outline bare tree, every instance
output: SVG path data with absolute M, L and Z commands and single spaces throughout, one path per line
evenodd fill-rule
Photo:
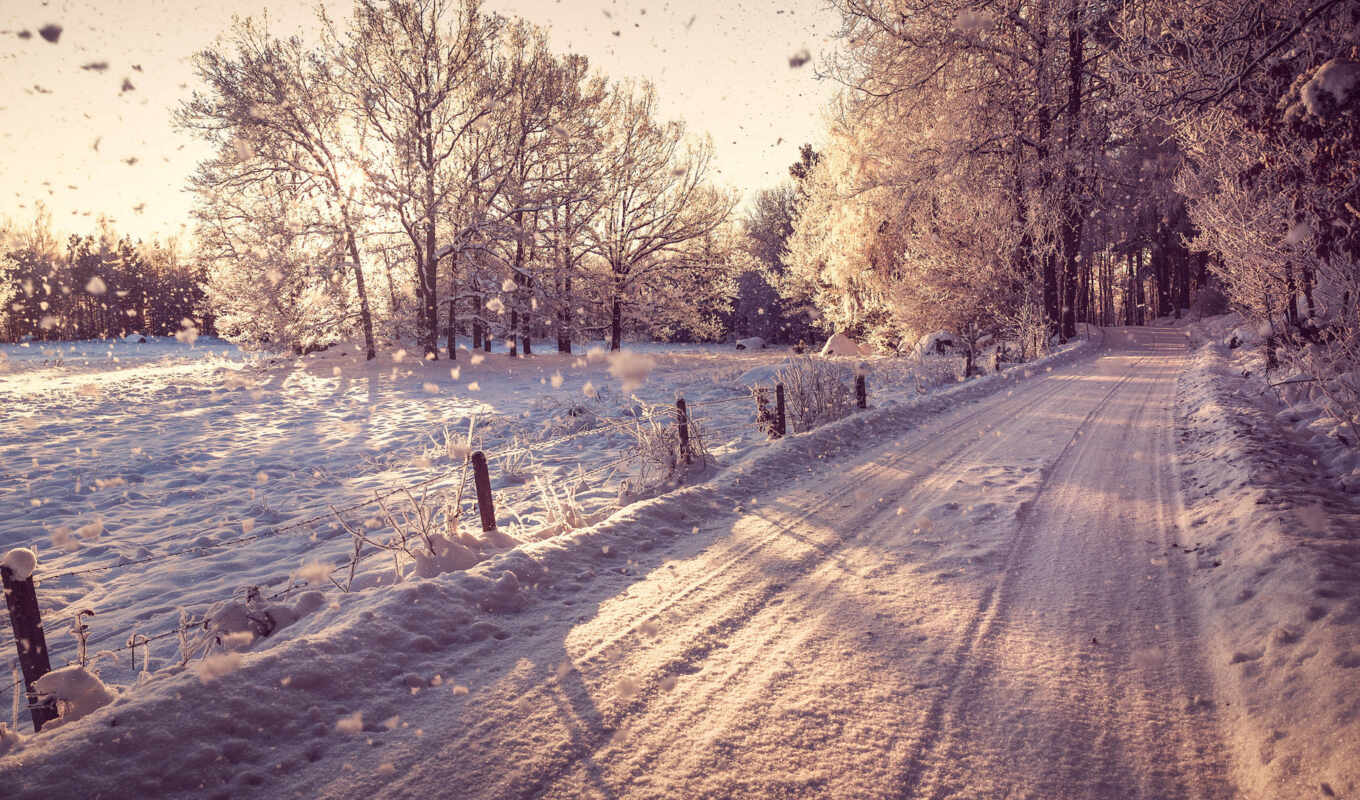
M 477 0 L 359 0 L 341 62 L 348 94 L 364 120 L 365 174 L 386 210 L 395 216 L 411 245 L 419 304 L 420 342 L 426 359 L 438 359 L 438 273 L 440 224 L 448 215 L 453 199 L 470 176 L 459 158 L 460 147 L 472 133 L 488 123 L 503 89 L 492 78 L 496 73 L 483 68 L 492 56 L 501 19 L 481 13 Z
M 661 278 L 675 265 L 668 259 L 684 245 L 714 232 L 729 216 L 735 205 L 735 197 L 708 185 L 712 154 L 711 142 L 687 140 L 681 122 L 660 122 L 655 115 L 655 89 L 650 83 L 624 84 L 615 88 L 609 111 L 613 123 L 606 149 L 602 185 L 605 199 L 590 231 L 592 252 L 606 263 L 608 284 L 605 294 L 610 316 L 610 349 L 620 349 L 625 307 L 637 299 L 650 281 Z

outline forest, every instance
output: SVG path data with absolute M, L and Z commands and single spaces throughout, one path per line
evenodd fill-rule
M 70 236 L 63 242 L 57 237 L 49 211 L 39 202 L 34 220 L 25 227 L 0 219 L 0 341 L 52 341 L 123 337 L 135 333 L 141 336 L 181 335 L 186 331 L 212 333 L 212 313 L 204 308 L 200 272 L 180 240 L 142 242 L 117 232 L 107 219 L 101 218 L 94 233 Z
M 1360 358 L 1360 172 L 1357 163 L 1360 4 L 1349 2 L 1195 3 L 1050 0 L 977 4 L 958 0 L 836 0 L 844 21 L 841 49 L 824 70 L 847 88 L 832 114 L 828 143 L 799 189 L 798 213 L 783 258 L 782 292 L 786 301 L 811 303 L 827 328 L 846 329 L 890 349 L 941 327 L 973 340 L 1004 331 L 1030 356 L 1076 333 L 1076 323 L 1139 325 L 1195 307 L 1205 315 L 1233 308 L 1266 327 L 1272 365 L 1283 359 L 1313 378 L 1343 419 L 1357 420 Z

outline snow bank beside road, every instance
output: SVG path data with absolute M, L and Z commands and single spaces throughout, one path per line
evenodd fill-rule
M 1238 786 L 1258 797 L 1351 797 L 1360 791 L 1360 539 L 1360 506 L 1335 473 L 1313 437 L 1301 437 L 1245 373 L 1256 373 L 1259 354 L 1230 349 L 1214 334 L 1196 353 L 1178 388 L 1177 417 L 1183 490 L 1187 505 L 1181 543 L 1168 556 L 1191 559 L 1210 643 L 1209 652 L 1224 707 L 1225 736 L 1234 750 Z

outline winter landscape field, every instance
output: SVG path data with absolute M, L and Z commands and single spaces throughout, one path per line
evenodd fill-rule
M 254 0 L 16 0 L 0 13 L 0 417 L 0 655 L 0 798 L 589 798 L 1272 799 L 1360 797 L 1360 3 L 1350 1 L 758 0 L 651 5 L 530 0 L 333 0 L 293 6 Z
M 1222 405 L 1232 388 L 1231 318 L 1184 327 L 1098 330 L 1044 362 L 959 384 L 956 358 L 868 359 L 874 408 L 784 442 L 766 443 L 743 380 L 789 360 L 790 352 L 641 345 L 655 365 L 629 396 L 602 357 L 512 359 L 495 352 L 452 382 L 444 365 L 365 362 L 347 351 L 266 360 L 213 341 L 9 346 L 0 385 L 10 415 L 5 424 L 6 545 L 35 550 L 45 620 L 90 608 L 87 650 L 113 700 L 88 718 L 21 741 L 7 758 L 26 795 L 261 791 L 273 796 L 412 794 L 453 780 L 477 797 L 523 793 L 588 795 L 602 786 L 629 785 L 652 796 L 821 794 L 871 796 L 965 785 L 989 797 L 1032 786 L 1042 795 L 1088 779 L 1151 796 L 1232 796 L 1245 778 L 1271 793 L 1323 772 L 1332 786 L 1355 780 L 1347 738 L 1355 708 L 1348 681 L 1358 625 L 1347 533 L 1355 529 L 1355 457 L 1264 405 Z M 677 490 L 632 503 L 618 488 L 639 466 L 619 459 L 632 444 L 626 433 L 596 433 L 532 455 L 517 483 L 497 473 L 503 531 L 515 539 L 483 544 L 484 564 L 426 581 L 384 554 L 361 563 L 348 593 L 324 577 L 351 561 L 352 537 L 329 511 L 429 479 L 441 498 L 457 488 L 457 465 L 442 437 L 483 416 L 474 444 L 489 451 L 561 438 L 577 420 L 565 409 L 589 407 L 593 429 L 680 394 L 701 403 L 740 397 L 696 415 L 713 458 Z M 310 584 L 266 606 L 281 629 L 260 637 L 245 616 L 234 644 L 217 646 L 252 586 L 269 595 Z M 1282 438 L 1300 469 L 1317 457 L 1329 464 L 1325 483 L 1283 464 L 1254 465 L 1264 434 Z M 550 502 L 592 471 L 574 492 L 586 526 L 543 532 Z M 77 636 L 49 626 L 53 663 L 76 662 Z M 129 651 L 130 634 L 156 635 L 207 618 L 183 633 Z M 120 763 L 152 750 L 162 757 L 129 773 Z M 351 514 L 354 526 L 383 516 L 372 503 Z M 1081 730 L 1122 737 L 1094 749 Z M 1029 731 L 1020 751 L 1003 739 L 1013 727 Z M 375 541 L 392 534 L 384 518 L 371 526 Z

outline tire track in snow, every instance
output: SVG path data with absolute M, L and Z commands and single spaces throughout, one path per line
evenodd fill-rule
M 825 508 L 939 441 L 954 441 L 953 434 L 987 414 L 981 435 L 961 437 L 943 459 L 920 465 L 920 471 L 951 486 L 954 481 L 950 467 L 985 441 L 989 449 L 1004 445 L 1004 440 L 983 437 L 1007 420 L 1023 415 L 1061 393 L 1081 376 L 1055 373 L 1032 383 L 1021 382 L 997 403 L 996 393 L 977 400 L 982 406 L 932 432 L 933 438 L 883 459 L 875 459 L 834 480 L 776 517 L 759 517 L 760 524 L 774 528 L 753 542 L 734 542 L 714 568 L 715 558 L 703 558 L 703 573 L 657 605 L 649 605 L 620 628 L 611 628 L 609 634 L 583 644 L 586 651 L 576 657 L 573 672 L 604 668 L 604 655 L 639 637 L 639 630 L 668 616 L 682 616 L 688 611 L 706 618 L 706 625 L 691 634 L 694 643 L 673 655 L 638 684 L 637 698 L 605 717 L 596 731 L 579 727 L 564 751 L 535 753 L 543 769 L 526 784 L 491 793 L 534 797 L 609 741 L 617 727 L 649 711 L 649 701 L 666 695 L 656 690 L 667 677 L 699 671 L 695 664 L 708 658 L 734 632 L 738 630 L 800 578 L 818 568 L 847 541 L 839 536 L 823 542 L 802 542 L 808 548 L 778 580 L 757 581 L 758 591 L 745 587 L 752 560 Z M 515 705 L 530 707 L 548 702 L 565 681 L 558 677 L 528 688 Z M 456 743 L 495 740 L 504 717 L 478 721 L 455 738 Z M 860 528 L 876 517 L 893 510 L 891 504 L 874 503 L 847 520 L 837 520 L 836 528 Z M 494 654 L 495 643 L 490 643 L 480 652 L 469 653 L 465 661 L 471 664 Z M 921 427 L 915 421 L 899 435 Z M 743 674 L 735 671 L 725 686 Z M 759 647 L 749 652 L 753 658 L 759 655 Z M 572 691 L 586 691 L 578 682 Z
M 945 688 L 931 705 L 923 729 L 912 750 L 913 754 L 903 770 L 898 796 L 910 796 L 920 785 L 951 716 L 948 707 L 959 695 L 962 688 L 977 683 L 980 676 L 973 674 L 966 680 L 961 680 L 966 672 L 977 672 L 977 651 L 998 635 L 1004 623 L 1004 612 L 1008 604 L 1008 595 L 1018 577 L 1017 567 L 1032 541 L 1035 531 L 1031 514 L 1059 466 L 1080 439 L 1081 431 L 1108 405 L 1110 398 L 1135 375 L 1133 367 L 1146 359 L 1139 359 L 1085 416 L 1056 458 L 1041 470 L 1041 478 L 1034 495 L 1022 504 L 1018 517 L 1021 526 L 1006 553 L 1001 582 L 984 590 L 981 600 L 962 636 L 962 640 L 953 657 L 953 666 L 946 679 Z
M 741 694 L 752 696 L 751 705 L 768 705 L 759 679 L 753 688 L 748 673 L 763 670 L 762 678 L 771 679 L 783 661 L 797 654 L 810 630 L 775 625 L 765 628 L 766 637 L 740 641 L 740 648 L 724 646 L 703 648 L 703 657 L 720 650 L 727 657 L 726 670 L 715 676 L 712 667 L 704 667 L 708 681 L 692 690 L 684 706 L 662 716 L 663 729 L 649 728 L 649 737 L 663 740 L 701 726 L 705 715 L 715 708 L 731 708 L 730 695 Z M 828 521 L 827 528 L 873 531 L 873 521 L 896 512 L 892 506 L 903 497 L 909 497 L 924 507 L 933 504 L 953 491 L 961 463 L 982 461 L 1009 442 L 985 435 L 1002 423 L 990 425 L 976 438 L 968 437 L 941 460 L 921 464 L 911 476 L 891 477 L 899 494 L 891 503 L 878 503 L 849 518 Z M 844 570 L 852 580 L 866 577 L 845 566 L 836 564 L 825 558 L 811 558 L 791 574 L 780 573 L 770 595 L 788 595 L 788 604 L 781 607 L 784 611 L 819 609 L 844 587 L 832 580 L 806 585 L 825 571 Z M 771 605 L 772 596 L 762 603 L 747 605 L 748 612 L 733 625 L 725 625 L 714 633 L 735 634 Z M 864 546 L 878 543 L 875 539 L 865 539 L 853 534 L 838 537 L 821 555 L 828 556 L 851 542 Z M 1061 392 L 1069 381 L 1062 380 L 1050 391 L 1024 405 L 1024 412 Z M 626 710 L 628 716 L 638 716 L 655 710 L 635 703 Z M 698 671 L 685 653 L 678 662 L 688 672 Z M 543 785 L 537 785 L 523 796 L 537 796 Z M 625 760 L 633 756 L 627 747 L 618 746 Z M 633 772 L 648 769 L 646 763 L 633 765 Z M 627 723 L 621 714 L 617 724 L 618 728 Z M 868 481 L 854 479 L 857 488 Z M 914 454 L 928 445 L 910 449 Z M 908 478 L 918 478 L 914 485 Z
M 868 483 L 872 477 L 941 442 L 958 442 L 950 451 L 916 467 L 925 481 L 909 488 L 906 476 L 892 478 L 904 492 L 916 494 L 917 506 L 927 506 L 954 486 L 958 463 L 965 459 L 977 459 L 1010 444 L 1004 439 L 986 436 L 1009 420 L 1019 418 L 1063 392 L 1082 376 L 1055 375 L 1049 380 L 1041 380 L 1006 398 L 988 404 L 932 432 L 931 439 L 882 461 L 876 460 L 844 477 L 832 491 L 797 504 L 802 513 L 785 515 L 782 520 L 766 520 L 767 524 L 800 525 L 831 502 Z M 650 671 L 650 677 L 639 684 L 639 695 L 650 698 L 664 695 L 653 690 L 669 676 L 698 671 L 695 660 L 728 648 L 712 646 L 729 638 L 780 595 L 790 595 L 802 607 L 815 607 L 827 589 L 806 594 L 797 583 L 822 566 L 847 540 L 839 537 L 819 554 L 811 553 L 791 575 L 782 572 L 771 590 L 751 597 L 747 577 L 732 580 L 737 596 L 708 628 L 694 634 L 703 644 L 695 650 L 672 656 L 664 669 Z M 590 651 L 591 660 L 577 659 L 578 668 L 595 667 L 602 671 L 606 665 L 593 657 L 631 637 L 640 625 L 658 620 L 665 612 L 691 611 L 713 620 L 716 602 L 708 597 L 715 594 L 720 601 L 727 584 L 715 585 L 718 575 L 745 561 L 755 552 L 788 535 L 786 530 L 777 529 L 754 546 L 747 547 L 682 592 L 687 597 L 700 589 L 708 589 L 681 610 L 675 608 L 681 598 L 674 598 L 660 609 L 649 607 L 646 616 L 618 634 L 604 640 Z M 698 723 L 704 707 L 713 707 L 713 698 L 737 684 L 758 659 L 762 664 L 776 657 L 775 646 L 781 640 L 789 647 L 794 640 L 781 628 L 766 641 L 745 644 L 746 660 L 733 664 L 721 682 L 711 676 L 704 688 L 709 701 L 691 704 L 690 709 L 668 721 L 667 727 L 680 730 Z M 611 720 L 593 747 L 581 741 L 570 759 L 536 781 L 524 795 L 534 795 L 575 763 L 583 761 L 611 737 L 614 730 L 633 718 L 649 713 L 651 709 L 635 700 Z M 850 519 L 836 519 L 833 528 L 871 528 L 869 521 L 893 510 L 892 504 L 879 504 Z M 955 437 L 958 431 L 984 415 L 990 415 L 978 436 Z
M 1165 469 L 1171 429 L 1153 404 L 1158 391 L 1165 392 L 1171 367 L 1150 355 L 1136 361 L 1087 418 L 1050 469 L 1022 527 L 1000 582 L 988 591 L 971 634 L 957 654 L 949 690 L 937 698 L 920 747 L 908 763 L 900 790 L 902 796 L 950 797 L 1005 794 L 1022 787 L 1038 796 L 1140 797 L 1230 797 L 1218 731 L 1207 700 L 1179 697 L 1178 691 L 1206 686 L 1181 572 L 1169 571 L 1159 583 L 1137 556 L 1162 554 L 1175 534 L 1166 482 L 1175 474 Z M 1112 400 L 1122 395 L 1134 409 L 1121 425 L 1108 414 Z M 1123 453 L 1131 474 L 1113 480 L 1110 467 L 1119 457 Z M 1144 540 L 1143 525 L 1156 525 L 1160 541 Z M 1034 638 L 1046 623 L 1055 625 L 1051 641 Z M 1144 488 L 1138 464 L 1152 469 L 1152 486 Z M 1118 482 L 1119 497 L 1101 496 L 1113 482 Z M 1076 477 L 1087 472 L 1097 476 L 1090 487 Z M 1166 651 L 1148 659 L 1147 643 Z M 1077 641 L 1079 629 L 1100 635 Z M 1129 385 L 1135 375 L 1146 383 Z

